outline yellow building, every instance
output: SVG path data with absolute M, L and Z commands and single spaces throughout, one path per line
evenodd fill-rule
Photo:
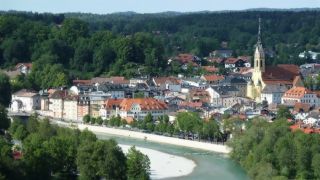
M 276 66 L 266 67 L 265 64 L 265 55 L 260 36 L 260 19 L 259 21 L 259 27 L 258 40 L 255 51 L 254 56 L 254 69 L 252 75 L 251 81 L 248 82 L 247 89 L 247 97 L 251 98 L 257 102 L 262 102 L 261 93 L 266 86 L 271 86 L 275 89 L 285 86 L 288 89 L 292 88 L 294 84 L 298 83 L 301 84 L 300 74 L 298 66 L 290 64 L 280 64 Z

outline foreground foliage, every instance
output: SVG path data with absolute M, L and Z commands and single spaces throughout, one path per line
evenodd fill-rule
M 87 130 L 82 131 L 59 127 L 50 124 L 48 119 L 40 120 L 35 116 L 31 116 L 27 122 L 21 120 L 16 118 L 10 126 L 9 132 L 16 141 L 13 145 L 9 137 L 1 135 L 0 138 L 0 179 L 78 179 L 76 178 L 85 179 L 132 179 L 132 173 L 126 169 L 130 169 L 138 163 L 141 164 L 135 169 L 139 170 L 139 176 L 145 179 L 149 179 L 150 172 L 149 159 L 133 148 L 126 156 L 114 140 L 98 140 L 94 134 Z M 13 152 L 21 152 L 22 156 L 14 160 Z
M 288 122 L 284 118 L 275 120 L 275 122 L 269 123 L 260 119 L 256 119 L 249 123 L 246 131 L 242 134 L 238 135 L 229 142 L 233 150 L 231 154 L 231 157 L 238 162 L 245 168 L 252 179 L 320 179 L 320 170 L 319 166 L 320 150 L 320 134 L 305 134 L 301 131 L 295 132 L 290 131 Z

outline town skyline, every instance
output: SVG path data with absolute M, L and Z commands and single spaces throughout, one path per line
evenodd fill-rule
M 133 11 L 139 13 L 157 13 L 170 11 L 181 12 L 215 11 L 233 10 L 241 10 L 265 8 L 285 9 L 308 8 L 315 8 L 320 7 L 320 1 L 309 0 L 305 0 L 297 2 L 293 2 L 289 0 L 284 0 L 280 2 L 275 0 L 265 1 L 246 0 L 242 0 L 235 2 L 231 0 L 226 0 L 223 4 L 216 0 L 211 1 L 209 0 L 193 1 L 193 0 L 186 3 L 180 0 L 149 1 L 145 0 L 134 0 L 130 1 L 122 0 L 115 2 L 108 0 L 103 2 L 99 0 L 87 1 L 82 1 L 70 0 L 66 2 L 61 0 L 54 1 L 43 0 L 45 1 L 35 0 L 26 1 L 12 0 L 0 0 L 1 5 L 0 10 L 6 11 L 11 10 L 24 11 L 56 13 L 79 12 L 86 13 L 107 14 L 112 13 Z

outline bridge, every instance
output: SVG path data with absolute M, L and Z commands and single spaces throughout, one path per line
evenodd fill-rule
M 17 117 L 18 116 L 27 117 L 31 116 L 31 113 L 23 112 L 16 112 L 8 111 L 8 116 L 11 117 Z

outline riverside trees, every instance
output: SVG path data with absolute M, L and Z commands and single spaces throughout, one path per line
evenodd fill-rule
M 264 120 L 258 119 L 254 119 L 248 126 L 247 130 L 231 139 L 230 145 L 233 149 L 231 155 L 232 158 L 238 162 L 245 168 L 252 179 L 319 179 L 319 168 L 318 168 L 320 149 L 319 143 L 320 135 L 318 134 L 305 134 L 301 131 L 291 132 L 286 118 L 282 119 L 276 119 L 273 123 L 269 123 Z
M 58 127 L 50 124 L 48 120 L 38 121 L 37 116 L 31 116 L 29 121 L 25 124 L 20 119 L 15 119 L 11 126 L 9 131 L 15 139 L 20 139 L 22 146 L 21 152 L 22 156 L 15 160 L 13 158 L 12 146 L 11 142 L 7 137 L 0 135 L 0 178 L 9 179 L 76 179 L 80 173 L 80 179 L 132 179 L 132 174 L 129 174 L 127 164 L 132 166 L 132 152 L 130 158 L 130 162 L 128 162 L 127 157 L 121 150 L 115 141 L 111 140 L 104 141 L 98 140 L 94 134 L 87 130 L 82 131 Z M 145 163 L 147 158 L 135 151 L 133 156 L 135 157 L 134 162 L 142 162 L 143 166 L 139 166 L 137 170 L 149 180 L 150 168 Z

